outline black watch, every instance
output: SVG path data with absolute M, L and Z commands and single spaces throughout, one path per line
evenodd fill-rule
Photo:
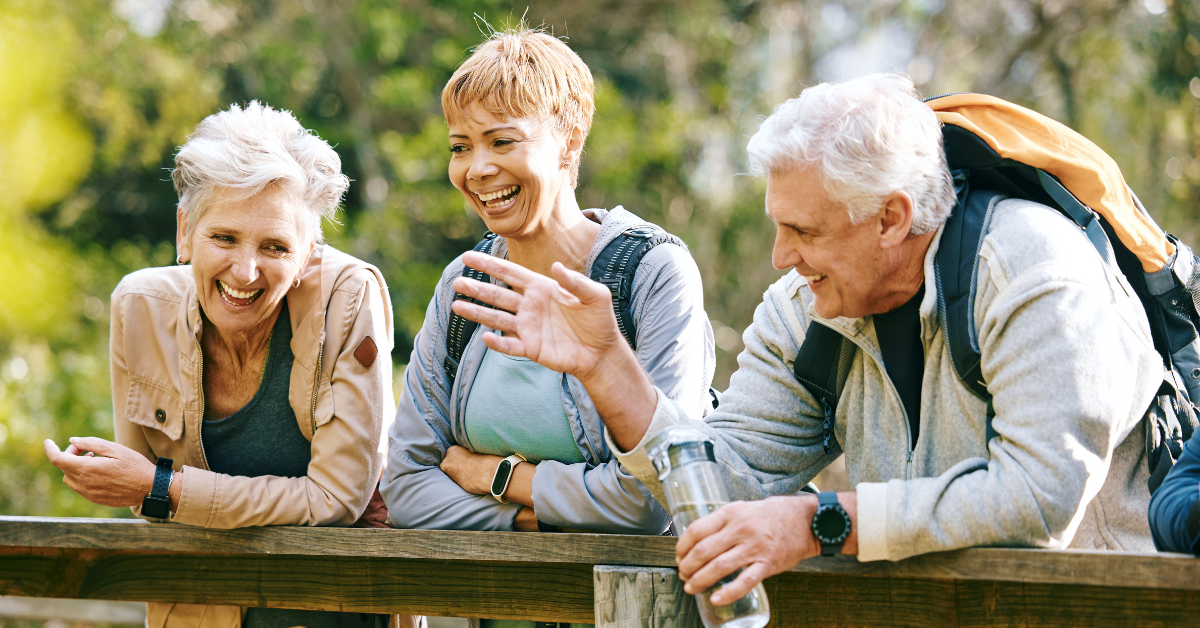
M 836 492 L 829 491 L 819 493 L 818 508 L 813 517 L 811 527 L 812 531 L 817 539 L 821 544 L 821 556 L 832 556 L 840 553 L 842 545 L 847 539 L 851 529 L 851 521 L 849 516 L 839 503 Z
M 157 462 L 152 490 L 143 500 L 141 514 L 147 518 L 165 519 L 169 516 L 171 503 L 169 496 L 170 483 L 173 476 L 173 460 L 165 457 L 159 457 Z

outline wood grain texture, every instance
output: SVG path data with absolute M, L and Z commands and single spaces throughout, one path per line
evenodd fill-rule
M 773 619 L 767 628 L 828 628 L 850 626 L 938 627 L 1087 628 L 1150 628 L 1197 625 L 1200 614 L 1200 593 L 1154 589 L 1009 582 L 956 581 L 902 578 L 875 578 L 790 572 L 771 578 L 766 583 Z
M 674 538 L 591 534 L 532 534 L 528 533 L 301 527 L 283 526 L 219 530 L 173 524 L 155 524 L 130 519 L 41 518 L 0 516 L 0 546 L 138 550 L 243 554 L 285 554 L 319 556 L 352 556 L 538 563 L 572 563 L 674 566 Z
M 367 612 L 584 622 L 593 622 L 593 582 L 591 565 L 558 564 L 538 565 L 359 557 L 243 555 L 41 548 L 24 549 L 0 548 L 0 595 L 163 602 L 204 603 Z
M 676 569 L 614 566 L 596 566 L 594 570 L 595 606 L 595 628 L 702 628 L 695 597 L 684 592 L 682 583 Z
M 317 556 L 349 556 L 546 564 L 627 565 L 674 568 L 674 538 L 667 537 L 584 534 L 544 534 L 415 530 L 281 527 L 216 530 L 169 524 L 150 524 L 140 520 L 0 517 L 0 546 L 140 550 L 242 554 L 283 554 Z M 793 572 L 892 578 L 919 578 L 1073 584 L 1200 591 L 1200 560 L 1180 554 L 986 548 L 976 548 L 914 557 L 903 561 L 862 563 L 840 558 L 813 558 L 794 567 Z

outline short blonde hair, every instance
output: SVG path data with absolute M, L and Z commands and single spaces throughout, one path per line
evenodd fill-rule
M 515 29 L 495 32 L 460 65 L 442 91 L 441 102 L 448 124 L 460 118 L 469 107 L 478 104 L 492 114 L 513 117 L 535 116 L 552 122 L 557 130 L 565 136 L 576 124 L 582 129 L 583 139 L 587 139 L 595 110 L 593 77 L 586 64 L 562 41 L 539 30 L 519 27 Z M 571 166 L 573 185 L 577 183 L 579 171 L 579 157 Z
M 321 218 L 332 220 L 350 181 L 341 171 L 341 159 L 329 144 L 307 129 L 289 112 L 252 101 L 243 108 L 236 104 L 203 120 L 176 154 L 172 178 L 179 197 L 179 206 L 186 216 L 189 234 L 218 193 L 224 199 L 239 200 L 249 198 L 270 187 L 290 195 L 301 202 L 309 214 L 303 217 L 316 242 L 322 241 Z

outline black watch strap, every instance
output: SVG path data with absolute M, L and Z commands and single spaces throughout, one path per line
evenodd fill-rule
M 170 508 L 169 488 L 173 473 L 173 460 L 161 456 L 157 461 L 151 493 L 145 496 L 141 510 L 142 515 L 150 518 L 165 519 L 169 516 Z
M 814 520 L 814 534 L 821 545 L 821 556 L 835 556 L 841 553 L 842 545 L 848 536 L 850 524 L 849 518 L 843 507 L 842 507 L 835 491 L 826 491 L 818 494 L 818 507 Z M 820 534 L 816 534 L 816 517 L 832 517 L 843 517 L 845 521 L 843 531 L 837 539 L 822 539 Z
M 157 462 L 154 480 L 151 495 L 161 498 L 168 498 L 170 481 L 172 476 L 173 460 L 165 457 L 160 457 Z

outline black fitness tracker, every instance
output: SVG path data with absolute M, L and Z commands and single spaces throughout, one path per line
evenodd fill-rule
M 498 465 L 491 484 L 490 493 L 495 499 L 502 503 L 507 503 L 503 496 L 507 489 L 511 479 L 512 472 L 516 465 L 525 460 L 524 457 L 518 454 L 513 454 L 503 459 Z
M 152 490 L 143 500 L 141 513 L 144 517 L 162 519 L 167 518 L 170 512 L 170 504 L 169 491 L 170 483 L 174 473 L 172 468 L 173 460 L 161 456 L 157 461 Z
M 819 493 L 818 508 L 813 517 L 811 527 L 814 535 L 821 544 L 821 556 L 832 556 L 840 553 L 842 545 L 848 537 L 851 529 L 851 521 L 849 516 L 838 501 L 836 492 L 828 491 Z

